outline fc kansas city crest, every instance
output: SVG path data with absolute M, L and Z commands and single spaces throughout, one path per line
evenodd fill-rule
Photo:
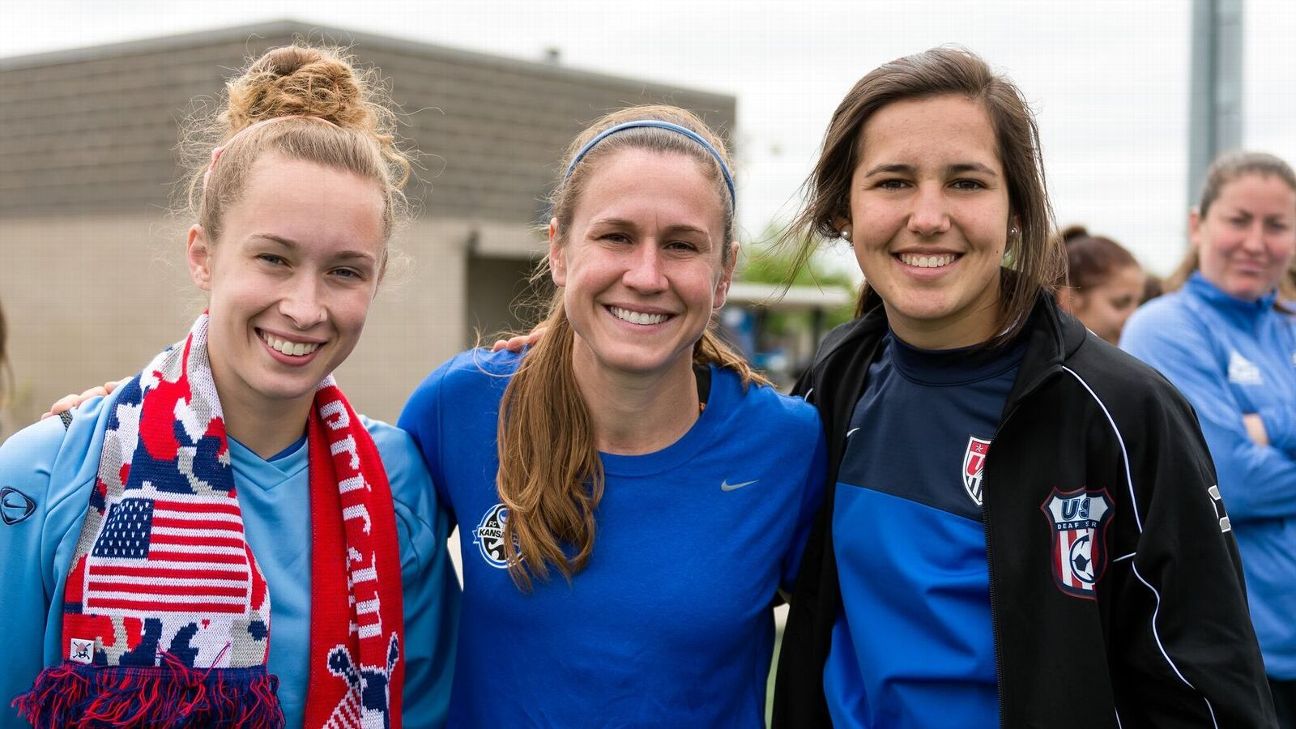
M 509 509 L 503 504 L 496 504 L 486 511 L 478 525 L 472 532 L 474 543 L 478 545 L 482 556 L 486 563 L 495 568 L 504 569 L 508 566 L 508 558 L 503 535 Z
M 1079 598 L 1094 599 L 1094 590 L 1106 567 L 1105 531 L 1113 513 L 1113 504 L 1106 490 L 1090 491 L 1084 489 L 1062 492 L 1055 488 L 1041 507 L 1052 528 L 1052 567 L 1057 586 L 1065 593 Z
M 979 439 L 975 437 L 969 437 L 962 465 L 962 482 L 968 495 L 978 506 L 982 505 L 983 498 L 982 487 L 982 479 L 986 458 L 991 441 Z

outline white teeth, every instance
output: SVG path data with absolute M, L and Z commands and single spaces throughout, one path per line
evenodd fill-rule
M 667 319 L 669 315 L 663 314 L 653 314 L 631 311 L 631 310 L 610 306 L 609 309 L 611 313 L 619 319 L 640 325 L 649 325 L 661 323 Z
M 262 333 L 263 341 L 273 349 L 289 356 L 302 356 L 312 353 L 322 345 L 318 343 L 291 342 L 279 339 L 269 334 Z
M 951 263 L 955 260 L 956 256 L 953 254 L 931 255 L 905 254 L 901 254 L 897 257 L 906 265 L 923 268 L 933 268 L 942 267 Z

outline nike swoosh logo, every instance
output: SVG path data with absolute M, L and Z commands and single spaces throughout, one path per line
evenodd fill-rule
M 851 429 L 847 432 L 846 437 L 849 438 L 855 432 L 859 430 L 861 428 L 855 428 Z
M 736 490 L 755 483 L 758 481 L 756 480 L 732 484 L 728 483 L 726 479 L 721 485 L 721 490 L 726 492 Z

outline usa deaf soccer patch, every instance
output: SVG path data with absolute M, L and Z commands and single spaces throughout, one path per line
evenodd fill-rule
M 1113 504 L 1105 489 L 1096 491 L 1082 489 L 1066 492 L 1055 489 L 1041 507 L 1052 528 L 1052 567 L 1057 586 L 1065 593 L 1079 598 L 1094 599 L 1094 590 L 1106 567 L 1105 531 L 1113 513 Z

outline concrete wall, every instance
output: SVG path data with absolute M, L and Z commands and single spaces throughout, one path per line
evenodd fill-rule
M 195 99 L 212 101 L 227 77 L 265 49 L 303 36 L 347 45 L 362 63 L 380 67 L 404 113 L 402 135 L 424 153 L 421 177 L 408 190 L 419 216 L 394 242 L 410 261 L 407 271 L 394 271 L 371 311 L 364 338 L 337 376 L 359 411 L 394 420 L 407 394 L 436 364 L 473 342 L 477 331 L 489 333 L 526 324 L 512 306 L 542 248 L 533 232 L 564 147 L 584 125 L 602 113 L 630 104 L 666 101 L 693 109 L 728 133 L 737 113 L 734 97 L 392 39 L 283 22 L 0 60 L 0 297 L 9 323 L 13 381 L 7 405 L 0 409 L 0 438 L 34 419 L 57 396 L 135 372 L 165 345 L 181 337 L 204 302 L 188 279 L 183 260 L 184 231 L 191 221 L 167 217 L 175 181 L 183 176 L 174 146 Z
M 0 274 L 0 290 L 8 324 L 13 383 L 6 407 L 0 410 L 0 438 L 33 420 L 54 399 L 67 392 L 132 374 L 166 345 L 181 338 L 203 305 L 202 293 L 190 283 L 183 259 L 183 231 L 140 216 L 87 215 L 51 222 L 40 218 L 0 219 L 0 238 L 4 253 Z M 359 411 L 381 419 L 394 420 L 410 390 L 434 367 L 468 342 L 466 276 L 471 222 L 440 219 L 415 222 L 394 243 L 408 258 L 404 271 L 394 271 L 379 291 L 360 344 L 336 375 Z

